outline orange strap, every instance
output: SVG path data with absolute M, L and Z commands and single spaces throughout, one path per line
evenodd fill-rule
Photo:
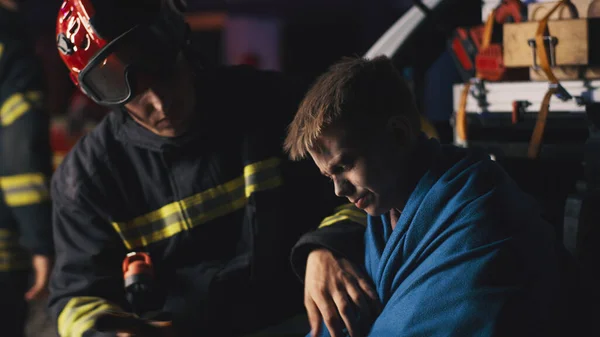
M 541 104 L 540 109 L 533 132 L 531 138 L 529 145 L 528 152 L 528 157 L 532 159 L 536 158 L 540 151 L 542 141 L 550 103 L 552 96 L 556 93 L 557 89 L 555 88 L 550 88 L 546 93 Z
M 456 126 L 457 140 L 461 145 L 465 145 L 468 138 L 466 114 L 467 99 L 471 85 L 470 81 L 465 83 L 461 95 L 461 97 L 456 115 Z M 494 8 L 487 18 L 482 36 L 482 42 L 479 50 L 483 50 L 491 44 L 493 29 L 496 14 L 496 10 Z M 476 78 L 481 78 L 481 74 L 476 73 Z
M 489 15 L 487 19 L 485 24 L 484 29 L 482 40 L 481 49 L 482 50 L 488 47 L 491 43 L 492 36 L 496 13 L 496 9 L 494 9 Z
M 550 66 L 548 54 L 546 50 L 544 41 L 545 33 L 547 29 L 548 25 L 548 21 L 551 15 L 562 6 L 566 5 L 570 0 L 561 0 L 552 8 L 540 22 L 537 29 L 535 37 L 536 43 L 536 52 L 539 57 L 540 65 L 542 69 L 548 78 L 550 82 L 554 84 L 560 83 L 553 73 Z
M 528 152 L 528 157 L 532 159 L 536 158 L 538 156 L 543 138 L 551 98 L 558 90 L 559 81 L 553 73 L 549 62 L 549 58 L 545 46 L 544 38 L 548 25 L 548 21 L 551 15 L 562 6 L 566 5 L 571 1 L 567 0 L 561 0 L 543 17 L 538 26 L 535 37 L 536 43 L 536 52 L 539 57 L 540 65 L 549 80 L 550 84 L 555 84 L 546 92 L 539 110 L 535 126 L 530 140 Z
M 456 116 L 456 126 L 457 142 L 461 145 L 465 145 L 467 140 L 467 130 L 466 109 L 467 101 L 470 89 L 471 83 L 467 81 L 464 85 L 460 98 L 460 100 Z

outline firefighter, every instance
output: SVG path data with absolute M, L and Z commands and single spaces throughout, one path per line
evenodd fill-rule
M 97 325 L 109 312 L 127 316 L 132 309 L 123 288 L 122 261 L 129 254 L 142 252 L 151 257 L 159 311 L 170 313 L 175 336 L 234 336 L 255 331 L 303 311 L 303 290 L 290 265 L 290 250 L 299 274 L 306 272 L 310 292 L 323 295 L 314 302 L 329 307 L 375 302 L 377 296 L 350 261 L 362 256 L 365 214 L 350 205 L 340 205 L 341 199 L 328 199 L 330 186 L 309 163 L 287 161 L 281 147 L 285 129 L 306 88 L 277 73 L 259 71 L 246 66 L 210 67 L 202 65 L 190 41 L 188 25 L 171 1 L 99 0 L 64 0 L 57 21 L 57 48 L 76 86 L 95 102 L 113 109 L 93 131 L 83 137 L 64 159 L 54 175 L 52 185 L 54 238 L 56 247 L 56 262 L 50 285 L 50 308 L 62 337 L 100 336 Z M 130 327 L 115 327 L 114 332 L 131 332 Z
M 53 253 L 51 225 L 51 207 L 48 189 L 51 171 L 51 152 L 49 146 L 49 118 L 43 107 L 44 79 L 42 67 L 34 52 L 33 45 L 26 33 L 27 28 L 18 10 L 18 2 L 9 0 L 0 0 L 0 270 L 0 334 L 4 336 L 23 336 L 27 311 L 27 301 L 38 299 L 46 293 Z M 33 274 L 33 286 L 28 280 Z

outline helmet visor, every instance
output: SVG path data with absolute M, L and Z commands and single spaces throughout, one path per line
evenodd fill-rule
M 126 103 L 130 99 L 133 94 L 128 74 L 128 65 L 113 54 L 102 59 L 101 62 L 99 62 L 88 69 L 84 76 L 80 76 L 80 84 L 85 93 L 98 103 L 108 105 L 113 105 Z
M 165 53 L 156 48 L 145 28 L 137 26 L 114 40 L 98 53 L 79 74 L 79 83 L 84 92 L 97 103 L 104 105 L 118 105 L 125 104 L 135 96 L 135 89 L 136 81 L 135 74 L 139 72 L 158 78 L 162 78 L 173 63 L 174 59 L 170 59 Z

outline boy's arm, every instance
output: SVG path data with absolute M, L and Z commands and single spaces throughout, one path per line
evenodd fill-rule
M 301 183 L 305 186 L 309 185 L 312 191 L 309 195 L 300 197 L 301 204 L 311 208 L 312 229 L 303 235 L 297 242 L 292 250 L 291 261 L 295 273 L 304 283 L 304 302 L 309 318 L 311 329 L 318 334 L 323 321 L 333 336 L 340 336 L 345 325 L 353 336 L 358 329 L 359 314 L 364 319 L 374 318 L 379 310 L 379 300 L 364 269 L 364 236 L 367 219 L 366 213 L 344 200 L 335 196 L 332 185 L 325 177 L 321 176 L 315 166 L 309 160 L 293 163 L 296 172 L 295 176 L 303 178 Z
M 346 204 L 337 207 L 332 215 L 324 218 L 317 229 L 303 235 L 293 248 L 291 256 L 291 262 L 296 275 L 303 281 L 305 277 L 307 260 L 312 251 L 325 249 L 337 257 L 346 259 L 358 265 L 362 265 L 364 258 L 364 235 L 366 223 L 366 215 L 361 211 L 355 208 L 350 204 Z
M 324 323 L 333 337 L 342 335 L 345 326 L 351 335 L 356 336 L 360 328 L 359 321 L 374 319 L 380 310 L 380 303 L 371 281 L 364 269 L 364 237 L 366 214 L 350 205 L 343 205 L 336 209 L 335 213 L 322 221 L 318 229 L 303 235 L 293 249 L 291 258 L 295 273 L 305 282 L 304 302 L 307 312 L 311 329 L 314 335 L 319 335 Z

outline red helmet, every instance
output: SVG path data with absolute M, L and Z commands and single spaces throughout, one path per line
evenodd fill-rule
M 154 76 L 166 76 L 175 61 L 176 57 L 187 42 L 188 28 L 181 13 L 172 0 L 65 0 L 60 8 L 57 20 L 57 47 L 63 61 L 69 69 L 71 79 L 83 92 L 97 103 L 105 105 L 120 105 L 129 101 L 135 95 L 135 73 L 140 72 Z

